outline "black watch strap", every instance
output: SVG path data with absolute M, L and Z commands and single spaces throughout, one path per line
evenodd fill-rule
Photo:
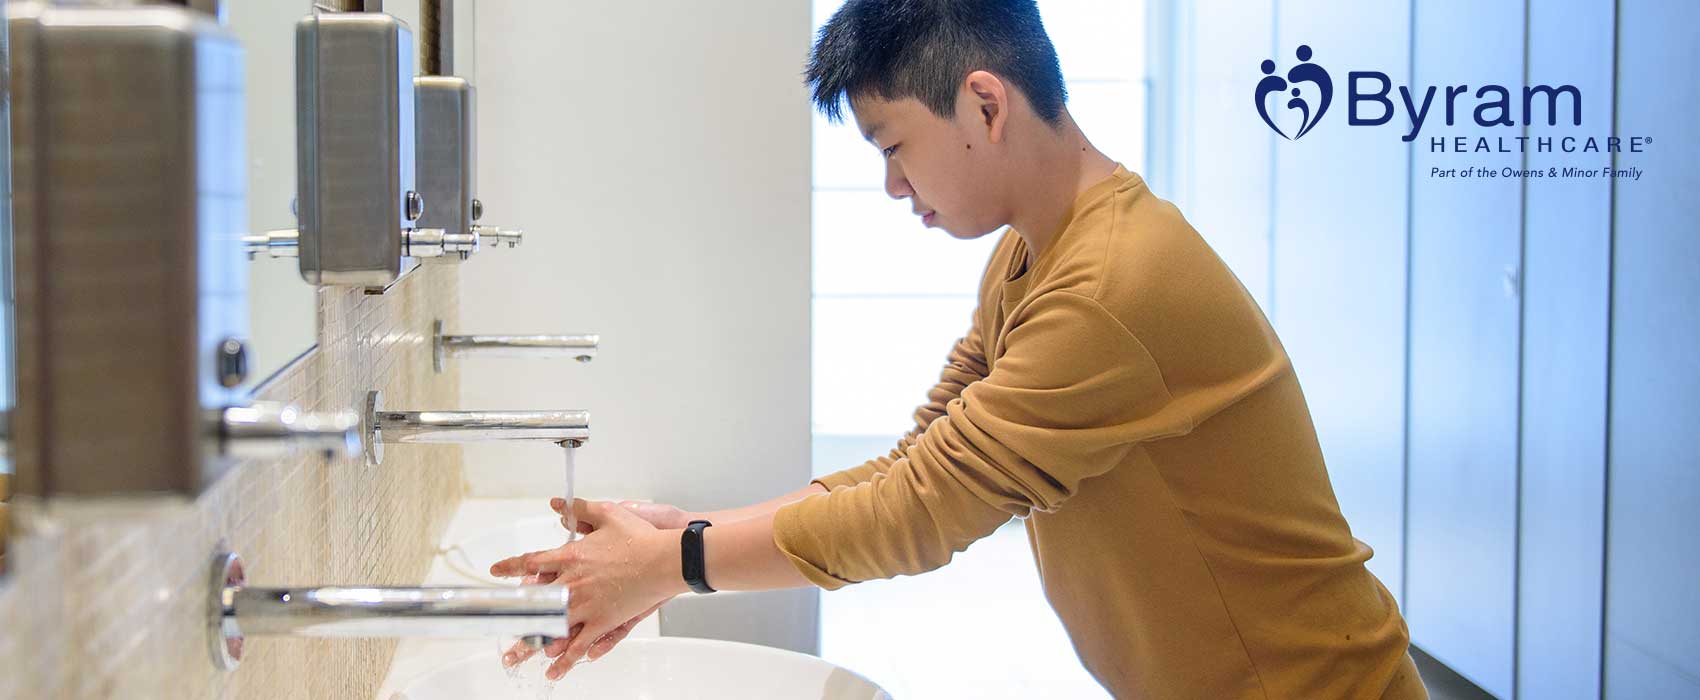
M 706 582 L 706 573 L 703 530 L 712 524 L 704 519 L 690 522 L 684 530 L 681 537 L 681 565 L 683 577 L 692 590 L 698 593 L 711 593 L 716 591 Z

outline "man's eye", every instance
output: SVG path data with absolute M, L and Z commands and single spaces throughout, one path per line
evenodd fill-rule
M 891 146 L 881 150 L 883 157 L 889 158 L 893 156 L 897 150 L 899 145 L 895 144 Z

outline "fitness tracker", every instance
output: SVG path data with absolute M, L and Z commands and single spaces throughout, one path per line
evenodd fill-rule
M 711 593 L 716 591 L 707 584 L 705 562 L 703 530 L 713 524 L 703 519 L 689 522 L 681 536 L 681 567 L 684 580 L 692 590 L 698 593 Z

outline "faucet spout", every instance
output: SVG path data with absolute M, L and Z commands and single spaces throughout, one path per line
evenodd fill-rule
M 433 367 L 438 373 L 443 372 L 447 359 L 477 357 L 500 358 L 570 358 L 587 363 L 596 357 L 600 339 L 598 334 L 548 335 L 454 335 L 445 333 L 442 320 L 433 322 Z
M 561 411 L 379 411 L 376 415 L 376 425 L 381 441 L 392 443 L 456 443 L 505 440 L 530 440 L 556 442 L 572 440 L 585 441 L 589 436 L 589 413 L 581 410 Z
M 406 637 L 566 637 L 569 593 L 564 586 L 478 587 L 415 587 L 340 586 L 264 588 L 248 586 L 240 557 L 225 551 L 214 558 L 210 611 L 212 655 L 219 666 L 232 670 L 241 659 L 244 636 L 343 637 L 389 638 Z
M 544 441 L 579 446 L 590 438 L 589 412 L 581 410 L 539 411 L 394 411 L 384 409 L 380 392 L 374 391 L 368 394 L 367 446 L 368 455 L 373 464 L 381 463 L 383 443 L 456 443 L 513 440 Z

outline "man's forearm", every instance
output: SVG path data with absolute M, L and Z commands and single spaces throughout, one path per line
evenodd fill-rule
M 708 520 L 718 526 L 726 525 L 763 516 L 769 516 L 784 506 L 812 495 L 823 494 L 828 491 L 818 484 L 812 482 L 804 488 L 764 502 L 740 508 L 696 514 L 696 517 Z
M 773 512 L 706 528 L 704 532 L 705 576 L 708 585 L 718 590 L 766 590 L 809 586 L 813 584 L 801 574 L 774 542 L 773 531 Z
M 684 514 L 689 519 L 705 519 L 714 524 L 703 531 L 705 577 L 708 584 L 717 590 L 765 590 L 800 587 L 812 585 L 793 565 L 773 541 L 773 514 L 782 507 L 810 496 L 827 493 L 824 487 L 811 482 L 807 487 L 762 503 L 731 510 Z M 679 559 L 681 528 L 666 529 L 667 553 L 662 557 L 666 564 L 653 572 L 664 579 L 672 594 L 677 595 L 688 591 L 680 575 Z

